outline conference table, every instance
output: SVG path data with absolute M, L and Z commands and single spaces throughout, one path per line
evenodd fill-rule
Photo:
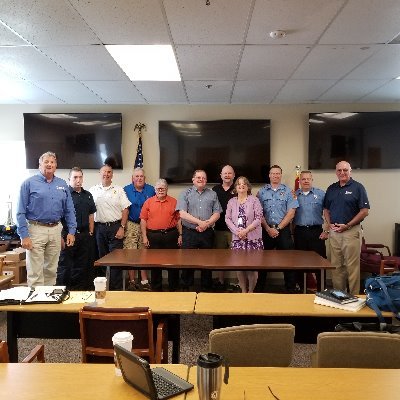
M 0 364 L 0 392 L 4 398 L 15 400 L 94 400 L 98 399 L 117 400 L 144 400 L 148 398 L 123 381 L 122 377 L 116 376 L 114 370 L 114 364 L 96 364 L 34 363 L 30 364 L 18 363 L 10 363 L 8 364 Z M 163 367 L 187 380 L 188 367 L 184 365 L 162 364 Z M 173 398 L 179 400 L 184 400 L 185 394 Z
M 79 318 L 79 310 L 86 304 L 90 304 L 85 299 L 94 298 L 94 292 L 71 292 L 71 298 L 63 303 L 59 304 L 4 305 L 0 307 L 0 311 L 7 311 L 7 339 L 9 350 L 10 362 L 18 362 L 18 349 L 17 338 L 80 339 Z M 106 295 L 106 300 L 102 307 L 118 308 L 125 307 L 135 307 L 146 306 L 152 310 L 155 327 L 160 319 L 167 318 L 168 324 L 168 337 L 172 342 L 172 362 L 179 363 L 180 341 L 180 314 L 193 314 L 196 298 L 196 292 L 135 292 L 109 291 Z
M 131 269 L 139 268 L 146 269 L 158 268 L 167 269 L 205 269 L 230 271 L 235 270 L 266 270 L 273 271 L 296 270 L 307 272 L 320 271 L 322 290 L 324 289 L 325 275 L 325 270 L 333 269 L 329 261 L 312 251 L 292 250 L 250 250 L 246 251 L 226 249 L 116 249 L 101 258 L 94 263 L 95 267 L 107 267 L 107 277 L 110 277 L 110 268 Z
M 285 368 L 263 367 L 231 367 L 228 385 L 222 384 L 220 400 L 321 400 L 362 400 L 395 399 L 399 398 L 400 376 L 400 369 L 358 369 L 336 368 Z M 199 400 L 197 386 L 186 394 L 186 400 Z M 196 386 L 196 367 L 190 367 L 188 380 Z
M 202 315 L 209 315 L 213 317 L 213 328 L 256 323 L 290 323 L 296 326 L 295 341 L 301 343 L 316 343 L 317 334 L 326 331 L 333 331 L 336 324 L 344 322 L 378 322 L 375 312 L 367 306 L 356 312 L 347 311 L 314 303 L 315 294 L 288 294 L 266 293 L 198 293 L 194 313 Z M 392 312 L 382 312 L 388 323 L 391 322 Z

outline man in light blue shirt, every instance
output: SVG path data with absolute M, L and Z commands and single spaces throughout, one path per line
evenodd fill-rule
M 276 164 L 270 167 L 269 175 L 270 183 L 261 188 L 257 195 L 263 207 L 264 219 L 262 222 L 264 250 L 271 250 L 275 249 L 282 250 L 289 250 L 295 248 L 291 237 L 290 224 L 295 214 L 298 203 L 289 187 L 281 183 L 282 177 L 282 168 Z M 284 275 L 286 291 L 289 293 L 297 292 L 296 283 L 295 271 L 285 271 Z M 260 292 L 265 292 L 266 270 L 260 270 L 258 280 L 255 291 Z
M 323 190 L 313 187 L 313 179 L 311 171 L 302 171 L 299 178 L 300 188 L 295 192 L 299 206 L 296 210 L 294 221 L 294 239 L 295 249 L 300 250 L 314 251 L 326 259 L 326 252 L 325 241 L 328 237 L 329 233 L 328 227 L 323 228 L 324 223 L 323 214 L 323 205 L 325 194 Z M 303 285 L 303 280 L 301 274 L 296 277 L 301 289 Z M 321 288 L 320 273 L 318 273 L 317 277 L 318 291 Z
M 67 183 L 54 175 L 57 167 L 56 153 L 46 152 L 39 159 L 39 169 L 40 173 L 25 180 L 21 186 L 17 210 L 17 225 L 22 247 L 27 250 L 27 284 L 31 287 L 43 285 L 55 285 L 56 275 L 61 247 L 61 237 L 62 225 L 60 221 L 64 217 L 68 232 L 65 244 L 69 246 L 74 246 L 76 226 L 75 210 Z

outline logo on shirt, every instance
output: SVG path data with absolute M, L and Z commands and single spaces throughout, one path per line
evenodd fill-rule
M 61 186 L 56 186 L 56 189 L 59 190 L 64 190 L 65 192 L 65 187 Z
M 347 191 L 346 190 L 345 195 L 350 194 L 351 196 L 352 192 L 348 191 Z

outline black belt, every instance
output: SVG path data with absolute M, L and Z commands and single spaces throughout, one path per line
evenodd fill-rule
M 155 233 L 160 233 L 165 234 L 165 233 L 177 230 L 177 227 L 171 227 L 173 228 L 161 229 L 156 230 L 148 229 L 147 230 L 148 232 Z
M 268 225 L 270 228 L 277 229 L 279 224 L 271 224 L 273 225 Z M 290 226 L 288 225 L 283 228 L 280 229 L 282 230 L 286 228 Z
M 140 223 L 140 219 L 136 220 L 131 219 L 127 219 L 130 220 L 128 221 L 138 224 Z
M 107 222 L 97 222 L 97 224 L 105 226 L 111 226 L 116 224 L 120 224 L 121 222 L 121 220 L 115 220 L 117 221 Z
M 297 224 L 295 228 L 300 229 L 304 229 L 302 230 L 309 229 L 322 229 L 322 225 L 307 225 L 303 226 L 298 225 Z
M 183 227 L 183 228 L 188 230 L 195 231 L 201 233 L 203 233 L 198 231 L 197 230 L 196 228 L 192 228 L 184 226 Z M 208 231 L 206 230 L 214 229 L 210 227 L 208 228 L 204 231 L 202 232 Z
M 88 233 L 89 231 L 89 229 L 77 229 L 76 232 L 77 234 Z
M 29 224 L 41 226 L 50 227 L 54 227 L 58 225 L 60 221 L 52 222 L 47 223 L 34 220 L 28 220 Z

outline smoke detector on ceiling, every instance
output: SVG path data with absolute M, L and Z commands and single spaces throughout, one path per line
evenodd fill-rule
M 286 32 L 282 30 L 280 30 L 270 31 L 269 36 L 273 39 L 280 39 L 285 37 L 286 36 Z

